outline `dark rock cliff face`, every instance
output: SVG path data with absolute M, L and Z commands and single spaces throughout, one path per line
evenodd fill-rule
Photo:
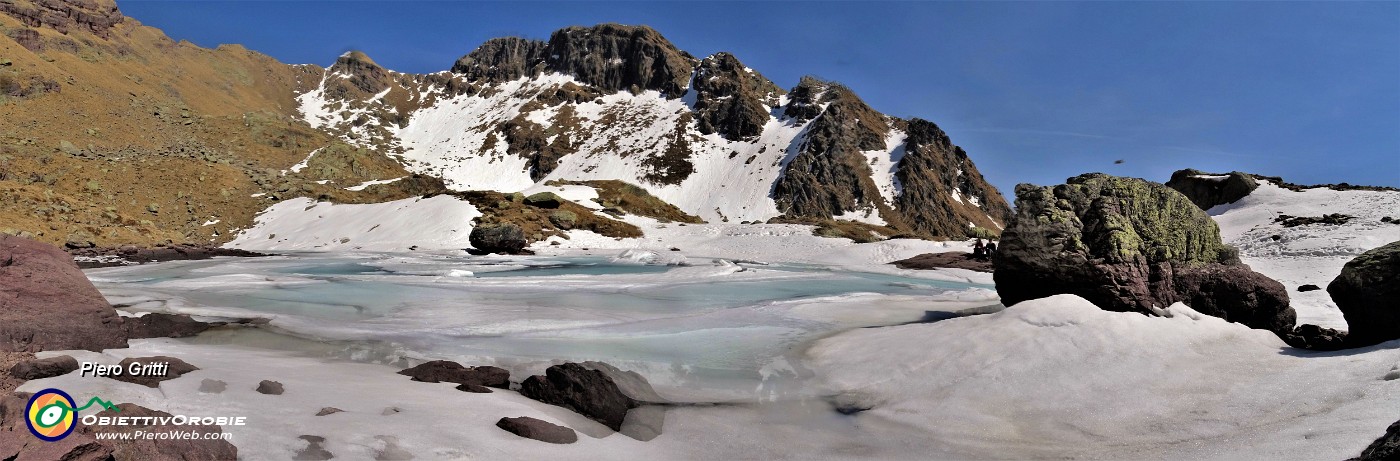
M 696 59 L 677 48 L 653 29 L 645 26 L 628 26 L 616 24 L 604 24 L 592 27 L 570 27 L 554 32 L 547 42 L 510 38 L 491 40 L 458 61 L 451 70 L 475 81 L 500 82 L 547 72 L 558 72 L 572 75 L 580 81 L 607 91 L 642 90 L 656 90 L 669 97 L 679 97 L 685 93 Z
M 883 206 L 883 199 L 871 177 L 871 171 L 863 151 L 885 149 L 885 138 L 890 129 L 885 116 L 872 109 L 846 88 L 828 83 L 816 91 L 816 82 L 807 79 L 805 94 L 820 94 L 820 99 L 828 104 L 811 123 L 798 153 L 786 167 L 774 188 L 773 194 L 780 211 L 790 217 L 825 218 L 863 207 Z
M 1204 212 L 1179 193 L 1160 184 L 1139 179 L 1089 174 L 1071 178 L 1064 185 L 1045 187 L 1023 184 L 1017 187 L 1017 212 L 1003 234 L 993 277 L 1005 305 L 1063 293 L 1078 295 L 1107 310 L 1149 313 L 1180 300 L 1199 312 L 1284 335 L 1293 333 L 1296 317 L 1283 286 L 1240 263 L 1235 249 L 1221 243 L 1218 227 Z
M 506 37 L 488 40 L 474 51 L 458 60 L 451 69 L 452 72 L 463 75 L 470 81 L 485 81 L 496 82 L 511 81 L 522 77 L 536 75 L 543 70 L 546 42 L 515 37 Z
M 692 88 L 696 93 L 695 105 L 697 128 L 704 134 L 718 133 L 730 140 L 748 139 L 760 135 L 770 116 L 769 106 L 777 104 L 777 96 L 785 93 L 766 78 L 747 68 L 729 53 L 719 53 L 701 61 L 693 79 Z
M 1000 229 L 1012 214 L 1010 208 L 999 192 L 985 180 L 963 149 L 953 144 L 948 136 L 936 124 L 917 118 L 909 121 L 904 155 L 897 166 L 896 177 L 903 189 L 897 200 L 897 208 L 907 223 L 916 230 L 932 235 L 954 238 L 962 237 L 967 230 L 969 222 L 987 229 Z M 955 190 L 962 201 L 953 199 Z
M 1186 169 L 1174 172 L 1170 179 L 1165 185 L 1180 192 L 1203 210 L 1208 210 L 1214 206 L 1231 203 L 1237 201 L 1250 193 L 1259 186 L 1257 182 L 1251 175 L 1239 172 L 1233 172 L 1226 175 L 1221 175 L 1205 173 L 1192 169 Z

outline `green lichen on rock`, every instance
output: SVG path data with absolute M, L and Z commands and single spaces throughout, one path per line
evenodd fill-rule
M 1042 225 L 1056 228 L 1056 234 L 1063 238 L 1062 246 L 1065 251 L 1084 251 L 1089 258 L 1100 258 L 1115 262 L 1126 262 L 1141 258 L 1147 262 L 1226 263 L 1233 257 L 1234 252 L 1221 243 L 1218 227 L 1211 218 L 1182 194 L 1163 185 L 1139 179 L 1119 177 L 1095 173 L 1070 178 L 1065 184 L 1049 188 L 1026 185 L 1017 186 L 1017 206 L 1020 219 L 1031 218 Z
M 546 208 L 558 208 L 566 201 L 556 194 L 549 192 L 540 192 L 529 196 L 524 199 L 525 204 L 537 207 Z
M 1328 285 L 1327 291 L 1342 312 L 1349 326 L 1349 341 L 1358 347 L 1400 338 L 1400 240 L 1368 251 L 1347 262 L 1338 277 Z

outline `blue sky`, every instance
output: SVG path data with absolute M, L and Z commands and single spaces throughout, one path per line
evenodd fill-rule
M 878 110 L 895 116 L 924 118 L 940 124 L 1009 200 L 1015 183 L 1057 184 L 1072 175 L 1096 171 L 1165 181 L 1173 170 L 1189 167 L 1210 171 L 1238 170 L 1277 176 L 1298 183 L 1336 183 L 1400 186 L 1400 2 L 1160 2 L 1156 3 L 1052 2 L 978 3 L 950 2 L 680 2 L 250 1 L 124 1 L 118 3 L 125 13 L 174 37 L 207 46 L 236 42 L 289 63 L 329 64 L 343 51 L 361 49 L 387 68 L 408 72 L 439 72 L 489 38 L 510 35 L 544 39 L 559 27 L 610 22 L 651 25 L 683 49 L 699 57 L 726 50 L 786 88 L 808 74 L 847 84 Z

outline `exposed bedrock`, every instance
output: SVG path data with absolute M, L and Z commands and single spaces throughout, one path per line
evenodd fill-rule
M 532 376 L 521 383 L 520 393 L 526 397 L 546 403 L 567 408 L 637 440 L 650 440 L 660 434 L 664 417 L 664 409 L 651 404 L 662 404 L 668 402 L 657 394 L 644 377 L 634 372 L 623 371 L 605 363 L 595 362 L 572 363 L 550 366 L 544 375 Z
M 1296 317 L 1283 284 L 1253 271 L 1238 260 L 1237 250 L 1222 243 L 1217 226 L 1206 213 L 1180 193 L 1159 183 L 1094 173 L 1071 178 L 1064 184 L 1048 188 L 1022 183 L 1016 190 L 1017 212 L 1003 234 L 1000 249 L 994 261 L 997 290 L 1006 305 L 1063 293 L 1076 294 L 1107 310 L 1152 313 L 1155 309 L 1182 301 L 1199 312 L 1283 335 L 1293 333 Z

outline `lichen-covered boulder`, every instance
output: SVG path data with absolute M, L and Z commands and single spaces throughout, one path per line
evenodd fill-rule
M 1344 266 L 1341 274 L 1328 285 L 1327 290 L 1343 314 L 1349 326 L 1348 341 L 1354 346 L 1363 346 L 1400 338 L 1400 240 L 1366 252 L 1358 256 Z
M 1181 193 L 1204 211 L 1218 205 L 1233 203 L 1246 196 L 1258 187 L 1258 183 L 1253 176 L 1239 172 L 1233 172 L 1226 174 L 1215 174 L 1205 173 L 1192 169 L 1185 169 L 1174 172 L 1171 178 L 1165 185 Z
M 1066 293 L 1078 295 L 1107 310 L 1149 313 L 1179 301 L 1202 313 L 1283 334 L 1292 332 L 1296 318 L 1283 285 L 1240 264 L 1236 250 L 1222 243 L 1216 223 L 1185 196 L 1156 182 L 1099 174 L 1088 174 L 1068 179 L 1066 184 L 1050 187 L 1021 184 L 1016 189 L 1017 212 L 1002 235 L 1002 241 L 994 261 L 994 279 L 1004 304 L 1009 306 L 1022 301 Z
M 525 204 L 537 207 L 554 209 L 558 208 L 566 201 L 556 194 L 551 192 L 540 192 L 529 196 L 524 199 Z
M 472 246 L 483 252 L 489 253 L 518 254 L 527 246 L 528 242 L 525 237 L 523 230 L 517 225 L 508 223 L 499 223 L 497 224 L 484 224 L 476 226 L 469 235 L 469 240 Z

